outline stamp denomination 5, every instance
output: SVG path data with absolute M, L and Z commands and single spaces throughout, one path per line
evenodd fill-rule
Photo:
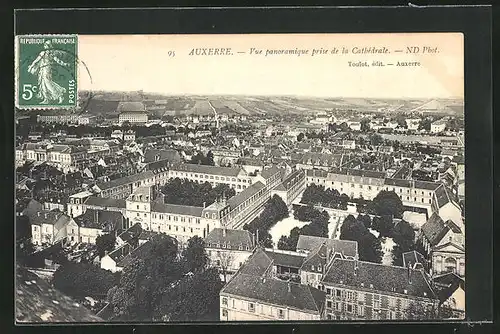
M 26 36 L 16 36 L 16 76 L 15 80 L 16 88 L 15 94 L 16 106 L 20 109 L 73 109 L 77 107 L 78 94 L 77 85 L 77 79 L 78 59 L 77 55 L 78 39 L 76 35 L 28 35 Z

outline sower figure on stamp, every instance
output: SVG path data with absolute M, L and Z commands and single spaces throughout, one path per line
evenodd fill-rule
M 44 44 L 44 50 L 42 50 L 28 68 L 28 72 L 38 77 L 38 98 L 43 99 L 41 104 L 47 104 L 52 101 L 56 101 L 60 104 L 63 102 L 66 89 L 55 82 L 52 78 L 52 71 L 55 66 L 59 65 L 67 68 L 70 65 L 59 58 L 63 53 L 62 51 L 52 49 L 52 45 L 50 40 L 47 40 Z

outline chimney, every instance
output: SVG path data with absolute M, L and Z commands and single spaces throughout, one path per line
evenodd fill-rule
M 222 228 L 222 237 L 225 238 L 226 238 L 226 228 L 224 225 Z
M 41 213 L 39 212 L 37 212 L 37 216 L 40 217 Z
M 256 233 L 256 242 L 258 245 L 259 241 L 259 231 L 257 228 Z
M 203 208 L 207 207 L 206 206 L 206 202 L 203 202 Z
M 358 261 L 356 260 L 354 260 L 354 276 L 357 276 L 358 272 Z
M 255 248 L 256 243 L 255 242 L 255 234 L 252 234 L 252 243 Z
M 288 288 L 288 292 L 291 293 L 291 284 L 289 279 L 287 284 Z

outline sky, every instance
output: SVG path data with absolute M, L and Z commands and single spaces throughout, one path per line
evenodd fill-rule
M 405 98 L 463 98 L 464 83 L 463 72 L 463 35 L 458 33 L 414 33 L 410 34 L 280 34 L 212 35 L 79 35 L 78 57 L 80 61 L 79 76 L 79 88 L 86 90 L 135 91 L 154 92 L 169 95 L 292 95 L 316 97 Z M 198 48 L 231 48 L 233 56 L 189 56 L 190 50 Z M 359 61 L 391 63 L 418 61 L 422 66 L 403 67 L 391 66 L 350 67 L 348 61 L 355 63 Z M 265 55 L 266 50 L 291 49 L 309 50 L 309 55 Z M 387 47 L 389 54 L 352 54 L 353 48 L 373 47 Z M 422 51 L 424 47 L 438 48 L 438 53 L 406 54 L 406 48 L 416 45 Z M 311 55 L 311 49 L 327 49 L 328 54 Z M 348 54 L 330 54 L 333 48 L 350 50 Z M 250 48 L 263 50 L 261 54 L 249 54 Z M 174 57 L 168 56 L 171 51 L 176 52 Z M 393 50 L 405 50 L 400 53 Z

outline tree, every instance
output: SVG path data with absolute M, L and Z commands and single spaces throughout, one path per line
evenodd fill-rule
M 304 139 L 305 136 L 304 133 L 299 133 L 297 136 L 297 141 L 300 142 Z
M 369 135 L 369 140 L 371 145 L 374 146 L 378 146 L 382 144 L 383 142 L 383 138 L 379 134 L 373 133 Z
M 203 164 L 213 166 L 215 165 L 214 160 L 214 155 L 212 151 L 209 151 L 207 154 L 206 158 L 204 162 L 206 162 Z
M 98 253 L 100 258 L 104 257 L 106 253 L 111 251 L 115 249 L 116 238 L 114 234 L 105 234 L 103 235 L 99 235 L 96 239 L 96 245 Z
M 207 266 L 208 260 L 208 256 L 205 250 L 205 243 L 203 239 L 198 236 L 192 236 L 188 241 L 187 248 L 183 252 L 183 256 L 186 266 L 186 270 L 191 272 L 195 272 L 203 270 Z
M 363 223 L 366 228 L 370 228 L 372 224 L 372 220 L 369 215 L 362 215 L 360 214 L 357 219 L 361 222 Z
M 71 262 L 59 267 L 54 274 L 52 281 L 55 288 L 72 297 L 83 298 L 87 296 L 99 297 L 106 295 L 109 289 L 113 287 L 114 284 L 118 283 L 119 275 L 100 268 L 92 264 L 84 263 L 71 263 Z
M 130 262 L 123 268 L 119 284 L 109 292 L 108 299 L 111 303 L 114 309 L 115 316 L 125 320 L 130 320 L 151 321 L 154 310 L 158 305 L 164 293 L 169 289 L 171 285 L 182 277 L 185 273 L 183 264 L 179 262 L 177 255 L 178 251 L 177 241 L 169 236 L 161 233 L 155 235 L 152 239 L 142 246 L 132 254 Z M 140 254 L 135 253 L 140 249 Z
M 377 238 L 371 233 L 368 230 L 364 224 L 351 215 L 350 215 L 345 218 L 341 228 L 340 240 L 350 240 L 358 242 L 358 251 L 360 260 L 377 263 L 381 263 L 383 254 L 381 246 L 381 240 Z
M 217 253 L 217 258 L 219 262 L 219 265 L 222 271 L 224 281 L 224 285 L 227 281 L 227 273 L 228 269 L 232 267 L 235 258 L 234 257 L 232 253 L 232 252 L 221 251 Z
M 277 246 L 278 249 L 281 250 L 295 250 L 290 248 L 289 239 L 286 235 L 282 235 L 279 240 Z
M 372 233 L 368 232 L 362 236 L 358 242 L 358 246 L 359 258 L 362 261 L 366 261 L 376 263 L 381 263 L 382 261 L 383 253 L 381 245 L 381 240 L 373 235 Z
M 395 244 L 392 255 L 393 257 L 393 265 L 403 266 L 402 254 L 416 249 L 415 240 L 415 233 L 413 229 L 409 223 L 405 221 L 399 221 L 394 227 L 392 233 L 392 237 Z
M 441 319 L 451 319 L 455 317 L 455 313 L 453 309 L 449 304 L 445 302 L 446 303 L 441 304 L 438 309 L 438 318 Z
M 407 308 L 404 312 L 406 319 L 413 320 L 427 320 L 434 319 L 435 317 L 434 310 L 430 307 L 426 308 L 422 303 L 411 301 L 413 302 L 410 302 Z
M 386 215 L 391 216 L 395 218 L 401 218 L 404 211 L 404 207 L 400 198 L 394 191 L 390 191 L 382 190 L 377 195 L 372 201 L 372 205 L 373 209 L 377 215 L 382 216 Z
M 222 286 L 217 268 L 210 268 L 205 271 L 191 277 L 187 276 L 183 277 L 178 283 L 167 290 L 163 295 L 160 302 L 154 311 L 154 318 L 158 319 L 174 321 L 208 321 L 212 320 L 219 321 L 219 308 L 220 298 L 219 294 Z
M 430 131 L 432 122 L 432 119 L 428 118 L 424 118 L 419 124 L 418 128 L 419 130 L 423 130 Z

